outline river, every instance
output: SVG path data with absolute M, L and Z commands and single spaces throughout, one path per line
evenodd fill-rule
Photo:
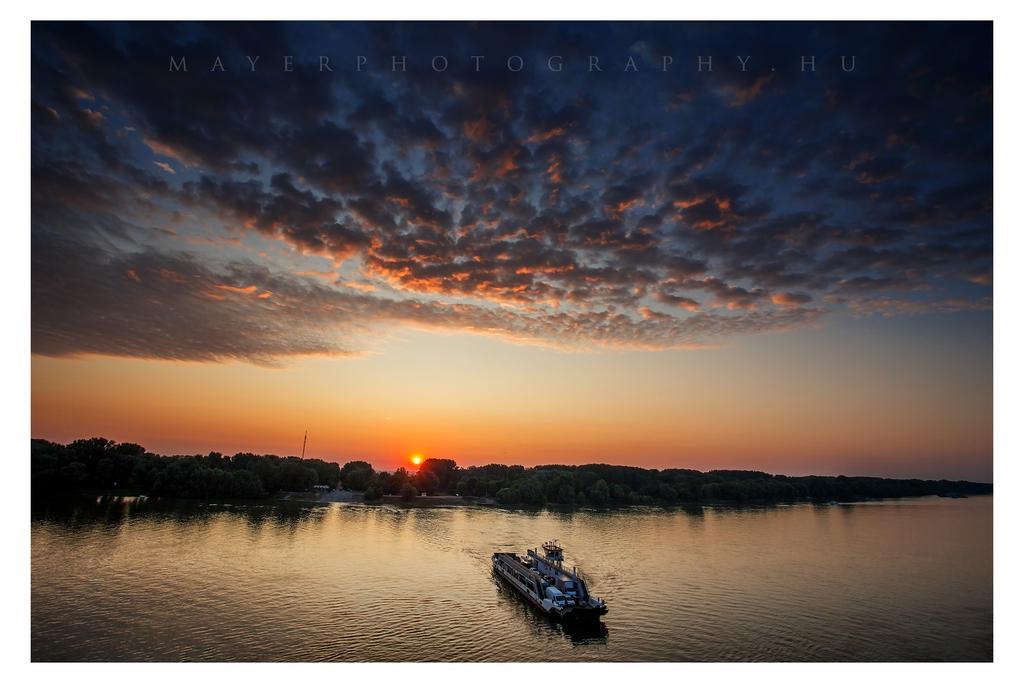
M 752 508 L 700 508 L 692 510 L 527 511 L 477 507 L 406 508 L 339 504 L 316 506 L 209 504 L 121 498 L 35 504 L 32 517 L 31 646 L 33 661 L 988 661 L 992 659 L 992 498 L 982 496 L 965 499 L 923 498 L 825 506 L 806 504 Z M 582 568 L 593 594 L 605 599 L 610 607 L 599 628 L 571 631 L 539 614 L 492 577 L 489 558 L 496 549 L 522 552 L 554 537 L 565 546 L 567 563 Z

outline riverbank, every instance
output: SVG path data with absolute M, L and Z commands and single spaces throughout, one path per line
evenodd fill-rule
M 807 504 L 825 506 L 874 502 L 890 500 L 911 500 L 932 497 L 962 499 L 993 494 L 928 494 L 917 496 L 855 497 L 842 500 L 806 498 L 780 499 L 753 499 L 745 501 L 738 501 L 727 499 L 708 499 L 695 501 L 615 503 L 601 505 L 585 504 L 564 504 L 548 502 L 542 505 L 516 504 L 501 503 L 494 498 L 475 496 L 463 496 L 443 494 L 431 496 L 421 495 L 405 501 L 400 495 L 386 495 L 375 501 L 365 501 L 363 493 L 349 490 L 333 490 L 325 493 L 303 492 L 285 492 L 272 499 L 278 502 L 296 502 L 316 504 L 338 503 L 371 505 L 397 505 L 405 507 L 439 507 L 462 506 L 497 507 L 507 509 L 537 510 L 544 509 L 564 510 L 583 509 L 634 509 L 638 508 L 665 509 L 708 507 L 729 508 L 781 506 Z
M 424 495 L 417 496 L 409 500 L 404 500 L 400 495 L 385 495 L 376 501 L 365 501 L 363 493 L 349 490 L 332 490 L 325 492 L 287 492 L 279 495 L 273 500 L 282 501 L 317 503 L 361 503 L 367 505 L 390 504 L 411 507 L 466 506 L 495 506 L 498 502 L 493 498 L 473 496 L 441 495 L 428 496 Z
M 495 498 L 451 495 L 418 496 L 407 502 L 397 495 L 387 495 L 375 501 L 363 501 L 363 493 L 349 490 L 333 490 L 321 493 L 311 492 L 282 492 L 272 497 L 258 498 L 177 498 L 169 496 L 154 496 L 123 490 L 97 490 L 72 494 L 72 498 L 107 499 L 111 502 L 158 504 L 172 504 L 178 501 L 203 505 L 304 507 L 311 506 L 328 506 L 334 504 L 373 507 L 387 506 L 403 508 L 424 508 L 469 507 L 537 512 L 545 510 L 562 512 L 607 511 L 663 512 L 677 510 L 696 512 L 703 509 L 764 509 L 806 505 L 822 507 L 871 503 L 922 500 L 933 498 L 956 500 L 992 496 L 988 494 L 946 496 L 933 494 L 918 496 L 861 497 L 841 501 L 818 499 L 758 500 L 738 501 L 718 499 L 714 500 L 663 502 L 593 505 L 547 503 L 543 505 L 511 504 L 498 502 Z M 42 496 L 34 499 L 33 504 L 66 503 L 72 500 L 65 496 Z
M 147 452 L 137 444 L 118 444 L 100 437 L 64 444 L 32 440 L 32 489 L 34 495 L 67 495 L 72 492 L 111 491 L 198 500 L 229 499 L 292 500 L 302 502 L 370 503 L 359 491 L 367 491 L 370 499 L 379 503 L 424 506 L 498 505 L 514 508 L 676 507 L 723 503 L 738 506 L 801 502 L 842 502 L 931 495 L 991 495 L 992 484 L 966 481 L 899 479 L 859 476 L 783 475 L 741 470 L 644 469 L 630 466 L 603 464 L 522 466 L 494 464 L 460 467 L 453 459 L 423 459 L 415 473 L 400 468 L 394 472 L 377 471 L 366 461 L 330 462 L 315 459 L 239 453 L 227 458 L 219 453 L 190 456 L 163 456 Z M 441 495 L 416 495 L 427 491 Z

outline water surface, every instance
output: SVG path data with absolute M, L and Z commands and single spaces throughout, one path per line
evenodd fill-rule
M 213 505 L 181 502 L 92 499 L 75 504 L 37 504 L 32 523 L 32 660 L 175 661 L 507 661 L 992 660 L 992 498 L 926 498 L 835 506 L 804 505 L 737 509 L 534 512 L 479 508 L 403 508 L 336 504 L 327 506 Z M 607 599 L 610 610 L 599 629 L 571 632 L 534 611 L 492 577 L 489 557 L 496 550 L 526 551 L 551 537 L 564 542 L 568 563 L 582 567 L 594 594 Z

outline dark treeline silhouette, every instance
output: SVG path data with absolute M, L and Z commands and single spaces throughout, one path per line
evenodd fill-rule
M 579 466 L 549 465 L 526 468 L 522 466 L 489 465 L 458 470 L 452 478 L 457 482 L 455 491 L 462 495 L 494 496 L 500 503 L 533 505 L 556 504 L 620 505 L 719 502 L 745 503 L 806 500 L 827 500 L 846 501 L 874 498 L 929 495 L 950 493 L 991 494 L 993 485 L 963 481 L 898 479 L 871 477 L 773 475 L 756 471 L 714 470 L 706 472 L 684 469 L 657 470 L 606 464 L 588 464 Z M 421 468 L 430 465 L 429 459 Z
M 317 484 L 336 486 L 342 477 L 339 464 L 320 460 L 239 453 L 230 457 L 214 452 L 205 455 L 183 456 L 162 456 L 147 452 L 137 444 L 117 443 L 101 438 L 79 440 L 63 445 L 33 438 L 31 452 L 32 491 L 119 490 L 182 498 L 260 498 L 282 491 L 304 491 Z
M 307 491 L 317 484 L 363 492 L 365 501 L 376 501 L 390 494 L 408 502 L 421 495 L 442 494 L 493 498 L 505 505 L 621 505 L 717 502 L 750 503 L 810 500 L 849 501 L 876 498 L 946 494 L 991 494 L 992 484 L 958 481 L 835 476 L 784 476 L 754 471 L 669 469 L 657 470 L 607 464 L 522 466 L 496 464 L 461 468 L 451 459 L 426 459 L 416 473 L 400 468 L 394 472 L 376 472 L 368 461 L 349 461 L 342 466 L 321 460 L 240 453 L 227 458 L 219 453 L 190 456 L 161 456 L 147 452 L 141 446 L 95 438 L 60 445 L 43 440 L 32 440 L 32 490 L 66 491 L 119 489 L 165 496 L 195 498 L 251 498 L 268 496 L 280 491 Z

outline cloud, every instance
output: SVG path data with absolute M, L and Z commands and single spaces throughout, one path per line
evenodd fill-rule
M 48 244 L 35 250 L 33 269 L 33 353 L 54 356 L 90 354 L 197 361 L 243 360 L 260 364 L 275 364 L 286 358 L 307 355 L 346 355 L 363 351 L 349 342 L 387 324 L 412 324 L 429 328 L 501 335 L 513 339 L 570 348 L 583 348 L 593 345 L 632 348 L 669 348 L 697 346 L 739 334 L 788 329 L 817 320 L 822 311 L 809 309 L 782 313 L 766 311 L 739 316 L 704 313 L 681 320 L 671 316 L 629 316 L 609 311 L 534 313 L 479 305 L 421 301 L 413 298 L 387 298 L 301 276 L 282 275 L 251 263 L 233 261 L 215 270 L 187 254 L 149 251 L 115 255 L 63 244 Z
M 770 299 L 773 304 L 782 307 L 787 307 L 800 306 L 811 302 L 814 299 L 807 294 L 795 292 L 779 292 L 771 295 Z
M 169 164 L 165 162 L 159 161 L 154 161 L 153 164 L 165 172 L 173 175 L 177 173 L 174 168 Z
M 856 316 L 866 316 L 877 314 L 888 318 L 907 315 L 918 315 L 967 311 L 978 311 L 991 310 L 992 303 L 990 299 L 972 300 L 951 298 L 942 300 L 914 300 L 885 297 L 855 299 L 847 302 L 849 308 Z
M 878 26 L 822 24 L 822 43 L 864 46 L 857 64 L 886 63 L 889 69 L 848 75 L 823 67 L 814 77 L 784 68 L 792 42 L 806 27 L 781 23 L 768 33 L 753 24 L 468 25 L 332 24 L 39 24 L 33 26 L 32 228 L 34 261 L 46 274 L 59 264 L 66 274 L 33 282 L 34 350 L 48 354 L 99 353 L 207 360 L 235 358 L 266 362 L 297 355 L 358 353 L 361 333 L 378 324 L 418 324 L 567 346 L 684 347 L 812 323 L 838 307 L 887 315 L 946 314 L 986 305 L 992 293 L 991 72 L 946 54 L 953 38 L 964 55 L 985 55 L 992 37 L 982 26 L 907 24 L 897 31 Z M 714 78 L 682 67 L 663 74 L 656 55 L 679 53 L 699 35 L 708 50 L 749 44 L 749 74 L 716 63 Z M 323 76 L 304 46 L 343 46 L 378 66 L 406 53 L 409 71 L 339 69 Z M 641 54 L 641 72 L 587 74 L 587 54 Z M 521 54 L 531 67 L 514 74 L 492 59 L 481 72 L 454 60 L 453 45 L 471 54 Z M 564 46 L 564 72 L 540 69 L 552 44 Z M 154 68 L 172 54 L 189 54 L 188 73 Z M 420 56 L 449 53 L 451 71 L 437 75 Z M 265 69 L 247 74 L 245 56 L 259 44 Z M 295 72 L 285 73 L 270 61 L 275 54 L 295 54 Z M 228 74 L 201 67 L 215 55 L 223 56 Z M 255 250 L 268 255 L 253 266 Z
M 98 251 L 57 247 L 38 251 L 46 256 L 45 263 L 34 254 L 33 272 L 46 271 L 33 279 L 33 353 L 55 356 L 93 354 L 174 360 L 215 361 L 237 359 L 270 365 L 283 357 L 313 354 L 338 355 L 352 352 L 324 320 L 309 316 L 311 303 L 298 307 L 292 305 L 303 291 L 293 288 L 289 297 L 225 296 L 221 294 L 255 292 L 258 287 L 244 282 L 259 282 L 266 291 L 276 284 L 266 273 L 233 268 L 216 274 L 185 255 L 147 252 L 110 257 Z

